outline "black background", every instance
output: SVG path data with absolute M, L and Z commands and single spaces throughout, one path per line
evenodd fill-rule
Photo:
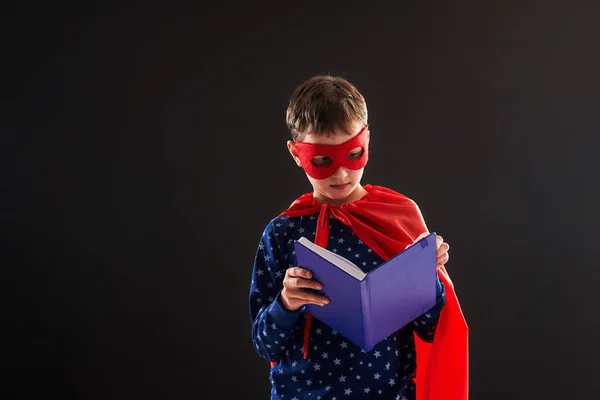
M 392 3 L 313 1 L 210 5 L 199 2 L 69 4 L 54 2 L 11 5 L 2 12 L 1 203 L 1 293 L 3 398 L 120 399 L 267 399 L 269 394 L 268 365 L 252 349 L 247 299 L 254 253 L 265 224 L 311 186 L 286 152 L 285 108 L 295 85 L 316 74 L 342 75 L 354 83 L 367 99 L 372 137 L 371 157 L 363 182 L 387 186 L 417 200 L 432 231 L 442 234 L 452 247 L 449 269 L 471 330 L 471 399 L 591 399 L 598 395 L 598 270 L 600 83 L 600 5 L 573 1 L 455 2 L 400 1 Z

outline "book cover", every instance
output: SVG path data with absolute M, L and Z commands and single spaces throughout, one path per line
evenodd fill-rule
M 306 305 L 305 310 L 366 351 L 370 351 L 374 346 L 386 337 L 410 323 L 435 305 L 436 263 L 436 234 L 432 233 L 413 245 L 367 273 L 347 259 L 316 245 L 304 237 L 295 242 L 297 265 L 311 271 L 314 279 L 324 284 L 320 292 L 331 300 L 326 306 Z

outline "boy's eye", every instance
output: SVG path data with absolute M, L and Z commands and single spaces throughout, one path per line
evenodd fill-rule
M 365 150 L 359 147 L 358 147 L 349 152 L 349 153 L 347 157 L 348 159 L 353 160 L 359 159 L 363 154 Z
M 316 166 L 317 167 L 323 167 L 328 165 L 331 164 L 332 160 L 330 157 L 326 156 L 317 156 L 312 159 L 312 164 Z

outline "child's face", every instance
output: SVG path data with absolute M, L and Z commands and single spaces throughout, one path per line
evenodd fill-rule
M 324 154 L 318 154 L 318 150 L 312 158 L 312 173 L 306 175 L 313 188 L 315 200 L 335 204 L 339 204 L 350 201 L 356 200 L 361 196 L 356 196 L 363 191 L 360 183 L 364 170 L 364 166 L 358 169 L 354 169 L 341 165 L 329 176 L 321 178 L 314 173 L 321 166 L 325 167 L 333 161 Z M 303 137 L 302 142 L 310 144 L 325 145 L 338 145 L 350 143 L 359 140 L 358 134 L 365 135 L 362 148 L 358 146 L 341 146 L 344 153 L 348 152 L 346 156 L 347 160 L 361 160 L 365 161 L 368 154 L 369 133 L 368 129 L 363 131 L 364 126 L 360 124 L 355 124 L 351 135 L 341 132 L 337 132 L 331 136 L 308 134 Z M 298 165 L 302 167 L 303 162 L 309 162 L 306 157 L 301 157 L 294 143 L 289 140 L 288 147 L 290 153 Z

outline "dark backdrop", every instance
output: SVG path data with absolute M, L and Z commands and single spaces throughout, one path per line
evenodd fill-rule
M 252 348 L 247 298 L 255 249 L 265 224 L 310 186 L 286 153 L 285 109 L 293 87 L 314 74 L 329 73 L 346 77 L 357 85 L 369 103 L 373 153 L 363 183 L 386 185 L 417 200 L 431 229 L 443 235 L 452 247 L 449 267 L 471 330 L 471 399 L 589 399 L 598 395 L 598 284 L 600 105 L 600 6 L 574 2 L 439 2 L 401 1 L 385 6 L 372 2 L 274 2 L 208 5 L 196 2 L 66 4 L 53 2 L 8 7 L 2 14 L 1 203 L 1 293 L 3 398 L 120 399 L 268 399 L 268 366 Z

